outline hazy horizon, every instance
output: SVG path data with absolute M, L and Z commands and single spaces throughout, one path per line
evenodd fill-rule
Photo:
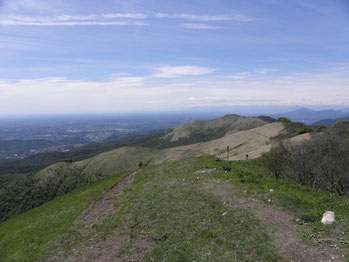
M 14 115 L 110 113 L 167 112 L 197 110 L 215 110 L 220 107 L 257 107 L 294 108 L 298 107 L 325 108 L 339 108 L 349 104 L 349 11 L 347 1 L 337 0 L 304 1 L 236 0 L 200 1 L 196 0 L 184 1 L 148 1 L 132 0 L 126 1 L 108 0 L 104 1 L 0 0 L 0 115 Z

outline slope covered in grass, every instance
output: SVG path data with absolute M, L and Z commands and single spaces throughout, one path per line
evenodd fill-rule
M 69 163 L 64 162 L 55 164 L 42 170 L 37 173 L 22 177 L 15 183 L 9 185 L 0 191 L 0 222 L 17 215 L 25 211 L 43 204 L 57 197 L 112 175 L 116 173 L 120 173 L 138 168 L 140 161 L 145 165 L 154 163 L 150 162 L 155 159 L 161 152 L 155 149 L 130 147 L 125 147 L 113 151 L 101 154 L 89 159 L 77 162 Z
M 17 182 L 10 185 L 0 192 L 0 222 L 21 213 L 71 191 L 109 176 L 115 173 L 131 170 L 138 168 L 140 163 L 145 166 L 163 163 L 164 162 L 175 161 L 191 157 L 196 157 L 204 155 L 214 155 L 218 157 L 225 158 L 227 144 L 231 149 L 231 159 L 244 159 L 247 153 L 250 159 L 258 157 L 263 153 L 269 151 L 271 147 L 271 138 L 281 133 L 284 128 L 283 124 L 276 122 L 251 129 L 242 131 L 229 133 L 223 137 L 215 140 L 184 146 L 167 149 L 159 149 L 139 147 L 125 147 L 100 154 L 91 158 L 75 162 L 65 162 L 57 163 L 38 172 L 24 177 Z
M 35 260 L 54 261 L 104 261 L 187 261 L 306 261 L 311 258 L 327 261 L 344 261 L 348 258 L 349 238 L 348 223 L 349 219 L 348 200 L 323 192 L 316 192 L 295 183 L 271 178 L 265 171 L 262 160 L 246 162 L 225 162 L 212 157 L 201 157 L 148 167 L 137 173 L 135 179 L 115 201 L 115 211 L 99 223 L 91 225 L 79 222 L 78 217 L 98 195 L 120 177 L 113 177 L 50 202 L 43 206 L 32 210 L 0 225 L 0 257 L 2 261 L 31 261 Z M 321 215 L 326 209 L 336 212 L 336 224 L 326 227 L 320 223 Z
M 102 153 L 128 146 L 136 146 L 163 149 L 196 143 L 200 142 L 213 140 L 224 136 L 227 132 L 243 130 L 252 128 L 266 124 L 274 120 L 270 118 L 266 117 L 255 118 L 251 117 L 247 118 L 236 115 L 232 115 L 213 120 L 194 121 L 190 124 L 173 129 L 175 130 L 190 130 L 190 133 L 185 131 L 185 137 L 181 136 L 180 139 L 172 139 L 173 130 L 171 129 L 167 132 L 154 133 L 147 135 L 138 135 L 125 137 L 114 141 L 107 141 L 100 143 L 94 143 L 82 146 L 67 152 L 53 152 L 40 154 L 17 161 L 0 164 L 0 175 L 11 174 L 35 172 L 53 164 L 67 160 L 79 161 L 90 158 Z
M 169 130 L 163 138 L 164 139 L 168 138 L 172 142 L 178 141 L 182 141 L 182 145 L 195 143 L 208 141 L 212 140 L 217 139 L 224 136 L 229 132 L 231 133 L 254 128 L 267 124 L 272 120 L 266 118 L 246 117 L 242 117 L 238 115 L 226 115 L 220 118 L 212 120 L 201 120 L 193 121 L 187 124 L 179 126 Z M 184 141 L 190 141 L 190 143 L 186 142 Z
M 101 193 L 112 185 L 124 175 L 119 174 L 89 186 L 56 199 L 46 204 L 31 210 L 10 220 L 5 222 L 0 225 L 0 261 L 37 261 L 48 250 L 52 247 L 52 240 L 57 239 L 61 235 L 69 230 L 69 228 L 81 213 L 87 208 L 99 197 Z

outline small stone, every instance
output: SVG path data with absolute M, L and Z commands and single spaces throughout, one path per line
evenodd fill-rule
M 335 221 L 335 213 L 332 211 L 326 211 L 323 215 L 321 222 L 324 224 L 333 224 Z
M 245 194 L 248 192 L 246 191 L 242 192 Z
M 228 211 L 227 211 L 223 213 L 222 216 L 223 216 L 227 215 Z
M 270 203 L 273 201 L 270 199 L 269 198 L 267 202 Z
M 296 220 L 296 224 L 297 223 L 301 222 L 301 219 L 300 218 L 296 218 L 295 222 Z
M 270 189 L 269 192 L 271 192 L 271 193 L 275 191 L 272 189 Z

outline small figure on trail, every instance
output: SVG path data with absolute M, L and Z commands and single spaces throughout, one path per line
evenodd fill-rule
M 142 168 L 143 164 L 141 160 L 139 163 L 139 168 Z
M 249 158 L 249 155 L 247 153 L 246 156 L 246 162 Z

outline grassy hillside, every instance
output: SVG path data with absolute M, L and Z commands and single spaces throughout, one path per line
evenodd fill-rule
M 137 174 L 135 180 L 115 202 L 116 210 L 98 224 L 84 224 L 77 218 L 104 190 L 119 179 L 121 175 L 113 177 L 75 192 L 71 193 L 25 213 L 0 225 L 0 261 L 80 261 L 93 260 L 98 257 L 99 261 L 109 261 L 115 259 L 126 261 L 224 261 L 295 261 L 322 260 L 347 261 L 349 244 L 349 201 L 325 192 L 316 192 L 292 182 L 272 179 L 266 172 L 261 161 L 227 163 L 212 157 L 200 157 L 146 168 Z M 325 226 L 320 223 L 321 213 L 329 209 L 336 213 L 336 223 L 331 226 Z
M 0 191 L 0 222 L 19 214 L 34 207 L 39 206 L 57 197 L 117 173 L 128 171 L 138 168 L 140 161 L 145 165 L 154 163 L 150 162 L 155 159 L 160 154 L 159 150 L 153 149 L 130 147 L 125 147 L 116 150 L 98 155 L 93 158 L 77 162 L 69 163 L 61 162 L 40 171 L 40 172 L 20 177 L 16 183 L 9 184 Z
M 190 123 L 180 126 L 174 128 L 168 131 L 164 137 L 164 139 L 169 138 L 171 142 L 182 141 L 181 145 L 182 144 L 187 144 L 183 141 L 191 140 L 190 144 L 200 142 L 204 142 L 219 138 L 225 136 L 229 132 L 231 133 L 239 131 L 244 130 L 255 128 L 269 123 L 270 119 L 263 118 L 247 117 L 242 117 L 238 115 L 227 115 L 220 118 L 212 120 L 202 120 L 194 121 Z
M 272 145 L 272 140 L 275 136 L 279 136 L 285 130 L 284 125 L 278 122 L 268 124 L 252 129 L 242 131 L 229 133 L 223 137 L 212 141 L 198 143 L 189 145 L 162 150 L 169 160 L 174 159 L 174 160 L 183 159 L 183 155 L 189 157 L 207 155 L 212 155 L 226 159 L 227 154 L 226 151 L 228 146 L 230 146 L 230 160 L 244 160 L 248 154 L 250 159 L 258 158 L 263 153 L 269 151 Z
M 283 131 L 284 127 L 281 123 L 276 122 L 256 128 L 244 131 L 234 132 L 216 140 L 162 150 L 142 147 L 125 147 L 100 154 L 91 158 L 75 162 L 70 161 L 57 163 L 42 170 L 36 173 L 20 177 L 17 182 L 13 182 L 4 187 L 0 192 L 0 221 L 3 221 L 32 208 L 43 204 L 57 197 L 109 176 L 117 172 L 122 172 L 138 168 L 141 161 L 143 165 L 151 165 L 205 155 L 213 155 L 226 158 L 226 149 L 227 145 L 231 145 L 231 159 L 245 159 L 246 154 L 249 154 L 250 159 L 258 157 L 263 153 L 269 151 L 271 146 L 270 139 Z
M 53 241 L 62 235 L 69 231 L 70 227 L 83 211 L 94 201 L 99 197 L 101 193 L 107 189 L 117 181 L 122 178 L 123 174 L 118 174 L 79 190 L 58 198 L 46 204 L 31 210 L 9 221 L 5 222 L 0 225 L 0 261 L 38 261 L 49 249 L 53 248 Z
M 58 152 L 44 153 L 33 156 L 22 160 L 6 163 L 0 164 L 0 176 L 6 174 L 27 173 L 32 172 L 36 172 L 46 167 L 59 162 L 63 162 L 67 160 L 78 161 L 90 158 L 104 152 L 106 152 L 123 147 L 128 146 L 158 147 L 159 143 L 159 139 L 163 134 L 154 133 L 149 135 L 143 136 L 136 136 L 126 137 L 122 139 L 115 141 L 111 141 L 100 143 L 94 143 L 83 146 L 75 149 L 68 152 Z
M 169 148 L 202 142 L 209 141 L 223 137 L 228 132 L 232 132 L 249 129 L 269 123 L 275 120 L 267 117 L 253 118 L 240 117 L 236 115 L 232 115 L 213 120 L 209 120 L 195 121 L 187 125 L 182 126 L 166 132 L 155 133 L 142 136 L 134 136 L 126 137 L 113 141 L 108 141 L 101 143 L 95 143 L 83 146 L 68 152 L 56 152 L 40 154 L 18 161 L 0 164 L 0 176 L 6 174 L 13 174 L 35 172 L 53 164 L 67 160 L 79 161 L 84 159 L 88 159 L 101 153 L 106 152 L 127 146 L 136 146 L 154 148 L 160 149 Z M 181 136 L 177 139 L 173 139 L 173 134 L 182 129 L 191 131 L 189 133 L 185 130 L 185 136 Z

